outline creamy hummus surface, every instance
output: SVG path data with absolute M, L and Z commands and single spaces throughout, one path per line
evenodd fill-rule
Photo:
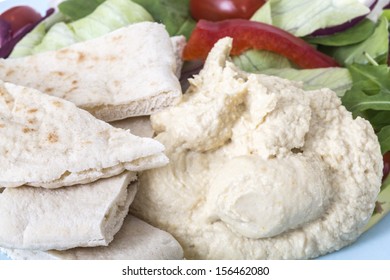
M 190 83 L 190 87 L 179 104 L 151 117 L 152 125 L 156 133 L 156 139 L 165 145 L 170 164 L 164 167 L 144 172 L 140 175 L 140 188 L 132 207 L 132 212 L 154 225 L 173 234 L 183 246 L 187 259 L 297 259 L 312 258 L 338 249 L 353 242 L 361 233 L 372 213 L 381 183 L 382 167 L 382 158 L 378 141 L 370 124 L 361 118 L 353 119 L 352 115 L 342 106 L 339 98 L 331 90 L 304 91 L 299 84 L 275 77 L 245 73 L 237 69 L 229 59 L 232 39 L 226 38 L 219 41 L 210 53 L 203 70 Z

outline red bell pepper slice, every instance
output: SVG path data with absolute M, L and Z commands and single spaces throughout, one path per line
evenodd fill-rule
M 184 60 L 206 59 L 209 52 L 216 42 L 220 39 L 226 37 L 233 37 L 233 46 L 231 51 L 231 55 L 238 55 L 249 49 L 265 50 L 274 52 L 284 56 L 300 67 L 306 69 L 316 68 L 335 67 L 340 65 L 332 58 L 318 51 L 303 40 L 279 28 L 263 23 L 241 19 L 231 19 L 222 21 L 215 22 L 200 20 L 197 24 L 184 50 L 183 55 Z

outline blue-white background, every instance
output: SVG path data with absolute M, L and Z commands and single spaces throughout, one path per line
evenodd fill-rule
M 364 234 L 352 245 L 344 248 L 340 251 L 329 254 L 318 259 L 331 260 L 329 259 L 336 260 L 342 259 L 357 260 L 357 259 L 364 260 L 390 260 L 390 214 L 389 214 L 373 228 Z M 17 5 L 28 5 L 32 6 L 43 14 L 46 9 L 49 5 L 49 3 L 53 3 L 57 1 L 35 0 L 0 0 L 0 12 Z M 4 255 L 0 254 L 0 260 L 7 259 Z M 390 276 L 384 276 L 385 278 Z

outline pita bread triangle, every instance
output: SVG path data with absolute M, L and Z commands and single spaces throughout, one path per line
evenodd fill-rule
M 54 188 L 91 182 L 101 178 L 110 177 L 121 173 L 125 170 L 139 171 L 164 165 L 169 161 L 163 153 L 164 146 L 155 140 L 136 136 L 125 130 L 114 127 L 93 117 L 90 113 L 78 108 L 72 103 L 62 99 L 44 94 L 34 89 L 7 83 L 0 82 L 0 187 L 15 187 L 25 185 L 49 188 Z
M 34 188 L 26 186 L 18 188 L 7 188 L 0 195 L 0 246 L 9 248 L 47 250 L 54 249 L 63 250 L 78 247 L 105 246 L 109 244 L 122 225 L 137 191 L 137 185 L 134 183 L 129 186 L 130 182 L 136 180 L 136 174 L 132 172 L 125 172 L 119 175 L 87 184 L 55 189 Z
M 3 252 L 11 258 L 18 260 L 43 260 L 47 259 L 64 260 L 166 260 L 183 259 L 183 251 L 179 243 L 168 233 L 158 229 L 131 215 L 128 215 L 125 220 L 121 229 L 115 236 L 114 240 L 107 246 L 91 247 L 80 247 L 62 251 L 54 250 L 46 251 L 28 250 L 0 248 L 0 252 Z
M 98 118 L 108 122 L 134 116 L 147 115 L 176 103 L 181 98 L 181 89 L 179 81 L 176 75 L 180 69 L 177 56 L 181 52 L 184 45 L 183 38 L 178 37 L 171 40 L 163 24 L 149 22 L 141 22 L 124 27 L 98 38 L 75 44 L 56 51 L 49 51 L 30 56 L 19 58 L 0 59 L 0 80 L 37 89 L 44 93 L 65 99 L 88 111 Z

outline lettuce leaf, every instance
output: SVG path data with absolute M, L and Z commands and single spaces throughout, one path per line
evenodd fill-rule
M 312 90 L 319 89 L 324 87 L 329 88 L 335 92 L 340 97 L 344 95 L 352 86 L 352 79 L 350 74 L 348 70 L 344 68 L 329 68 L 309 69 L 305 69 L 301 70 L 289 68 L 283 69 L 267 69 L 257 72 L 263 74 L 272 75 L 291 80 L 303 83 L 303 88 L 306 90 Z
M 362 42 L 355 44 L 347 46 L 341 47 L 329 47 L 321 48 L 320 50 L 335 58 L 340 64 L 344 65 L 348 65 L 356 63 L 359 64 L 366 64 L 370 62 L 366 54 L 376 60 L 378 64 L 382 64 L 387 63 L 387 60 L 389 48 L 389 42 L 388 21 L 383 15 L 379 20 L 375 29 L 371 36 Z
M 390 125 L 383 127 L 377 134 L 379 142 L 381 143 L 381 150 L 382 154 L 384 154 L 389 151 L 390 151 Z
M 345 107 L 355 115 L 362 115 L 363 112 L 367 110 L 373 110 L 390 111 L 390 72 L 387 65 L 380 65 L 376 66 L 372 65 L 361 65 L 355 64 L 348 67 L 352 77 L 353 85 L 351 89 L 343 96 L 342 101 Z M 390 126 L 390 119 L 387 121 Z M 367 114 L 363 116 L 370 117 Z
M 296 36 L 301 37 L 308 35 L 319 29 L 335 26 L 345 23 L 352 19 L 369 13 L 370 9 L 358 1 L 354 0 L 293 0 L 269 0 L 267 4 L 264 8 L 262 7 L 259 9 L 270 9 L 271 11 L 272 25 L 276 26 L 289 32 Z M 263 13 L 258 11 L 252 19 L 253 20 L 262 21 L 267 13 Z
M 132 0 L 135 2 L 144 7 L 153 17 L 156 21 L 164 24 L 170 36 L 179 35 L 184 35 L 188 39 L 190 35 L 196 24 L 190 14 L 189 7 L 189 0 L 158 0 L 160 1 L 152 0 Z
M 356 64 L 348 67 L 352 77 L 353 85 L 351 89 L 345 93 L 345 94 L 342 98 L 343 105 L 356 116 L 360 116 L 366 119 L 372 124 L 374 129 L 377 133 L 379 142 L 381 146 L 382 154 L 390 150 L 390 73 L 388 65 L 360 65 Z
M 352 87 L 352 78 L 347 68 L 331 68 L 309 69 L 298 70 L 291 67 L 294 67 L 288 59 L 284 57 L 274 53 L 266 51 L 249 50 L 238 56 L 233 56 L 232 59 L 235 64 L 241 69 L 247 72 L 259 73 L 276 76 L 295 81 L 299 81 L 303 83 L 303 88 L 307 90 L 312 90 L 326 87 L 331 89 L 336 92 L 339 97 L 343 96 L 345 92 Z
M 61 2 L 58 6 L 58 8 L 61 13 L 65 15 L 73 21 L 80 19 L 85 17 L 91 13 L 101 4 L 107 0 L 68 0 Z
M 153 17 L 141 6 L 130 0 L 107 0 L 100 5 L 89 15 L 76 21 L 70 23 L 69 26 L 73 31 L 78 42 L 98 37 L 129 24 L 144 21 L 154 21 Z
M 331 46 L 344 46 L 358 43 L 364 41 L 372 35 L 375 29 L 376 25 L 372 20 L 364 19 L 358 24 L 342 32 L 339 32 L 332 35 L 327 36 L 323 36 L 311 37 L 309 36 L 304 38 L 306 41 L 312 44 Z
M 63 22 L 59 22 L 52 26 L 46 34 L 42 39 L 42 41 L 38 44 L 31 50 L 32 54 L 40 53 L 41 52 L 60 49 L 64 47 L 68 46 L 77 42 L 75 38 L 74 34 L 67 24 Z
M 232 59 L 235 64 L 241 69 L 247 72 L 257 72 L 264 69 L 273 68 L 289 68 L 293 66 L 288 59 L 283 56 L 277 54 L 272 52 L 267 51 L 251 50 L 245 52 L 238 56 L 233 56 Z
M 42 42 L 47 32 L 51 27 L 60 22 L 66 21 L 68 19 L 62 13 L 58 12 L 53 14 L 41 22 L 16 45 L 13 50 L 9 57 L 12 58 L 26 56 L 33 54 L 33 49 Z
M 153 17 L 141 6 L 130 0 L 106 0 L 96 8 L 93 12 L 82 18 L 72 22 L 68 23 L 69 19 L 61 13 L 57 14 L 57 19 L 49 23 L 43 22 L 22 40 L 16 47 L 14 51 L 11 55 L 13 57 L 29 55 L 51 50 L 59 49 L 75 43 L 91 39 L 101 36 L 132 23 L 144 21 L 154 21 Z M 71 1 L 71 3 L 77 3 L 80 1 Z

